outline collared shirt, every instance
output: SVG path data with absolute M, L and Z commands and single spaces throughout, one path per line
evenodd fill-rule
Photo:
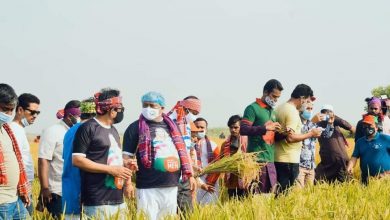
M 302 148 L 300 158 L 300 167 L 301 167 L 309 169 L 314 169 L 315 167 L 315 146 L 317 139 L 315 138 L 308 138 L 302 141 Z M 303 123 L 303 126 L 301 130 L 302 134 L 308 133 L 311 129 L 316 127 L 316 125 L 310 121 L 309 120 L 305 123 Z

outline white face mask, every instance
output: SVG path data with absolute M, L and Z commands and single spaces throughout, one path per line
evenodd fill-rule
M 199 139 L 203 139 L 206 135 L 206 133 L 204 130 L 203 132 L 199 132 L 198 131 L 197 136 Z
M 198 117 L 190 112 L 186 115 L 186 118 L 187 122 L 192 122 L 196 120 L 197 118 Z
M 12 120 L 12 116 L 4 113 L 5 112 L 0 112 L 0 126 L 4 125 L 2 124 L 10 123 Z
M 148 108 L 143 108 L 142 111 L 142 115 L 148 120 L 152 120 L 150 121 L 154 120 L 160 116 L 159 113 L 159 109 L 154 109 L 150 107 L 146 107 Z
M 24 128 L 25 127 L 26 127 L 30 125 L 30 124 L 26 118 L 24 118 L 26 117 L 22 118 L 21 122 Z

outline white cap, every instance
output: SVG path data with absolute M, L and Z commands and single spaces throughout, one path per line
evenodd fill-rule
M 328 104 L 326 104 L 322 106 L 321 109 L 322 110 L 329 110 L 333 112 L 334 110 L 333 111 L 333 106 Z

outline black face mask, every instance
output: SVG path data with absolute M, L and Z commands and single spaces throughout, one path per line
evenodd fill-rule
M 113 119 L 114 124 L 120 123 L 123 119 L 124 115 L 124 112 L 117 112 L 117 116 Z
M 371 127 L 366 127 L 365 130 L 365 134 L 366 136 L 370 136 L 374 134 L 375 133 L 375 129 Z

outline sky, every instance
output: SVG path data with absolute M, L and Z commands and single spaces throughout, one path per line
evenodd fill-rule
M 224 127 L 231 115 L 242 114 L 246 106 L 262 95 L 263 86 L 270 78 L 278 79 L 284 87 L 279 104 L 288 100 L 294 87 L 302 82 L 311 86 L 317 99 L 315 105 L 316 112 L 324 104 L 333 104 L 336 114 L 355 125 L 364 111 L 364 101 L 374 87 L 390 85 L 390 1 L 288 0 L 251 0 L 143 1 L 12 1 L 0 0 L 0 70 L 1 82 L 9 84 L 20 94 L 26 92 L 37 95 L 41 101 L 41 114 L 34 125 L 27 127 L 29 133 L 38 133 L 57 121 L 55 114 L 71 99 L 86 99 L 105 86 L 121 90 L 125 108 L 125 119 L 116 127 L 122 133 L 130 123 L 137 119 L 141 111 L 140 96 L 149 91 L 159 91 L 166 97 L 168 111 L 179 100 L 189 95 L 195 95 L 202 100 L 202 116 L 208 120 L 210 127 Z

